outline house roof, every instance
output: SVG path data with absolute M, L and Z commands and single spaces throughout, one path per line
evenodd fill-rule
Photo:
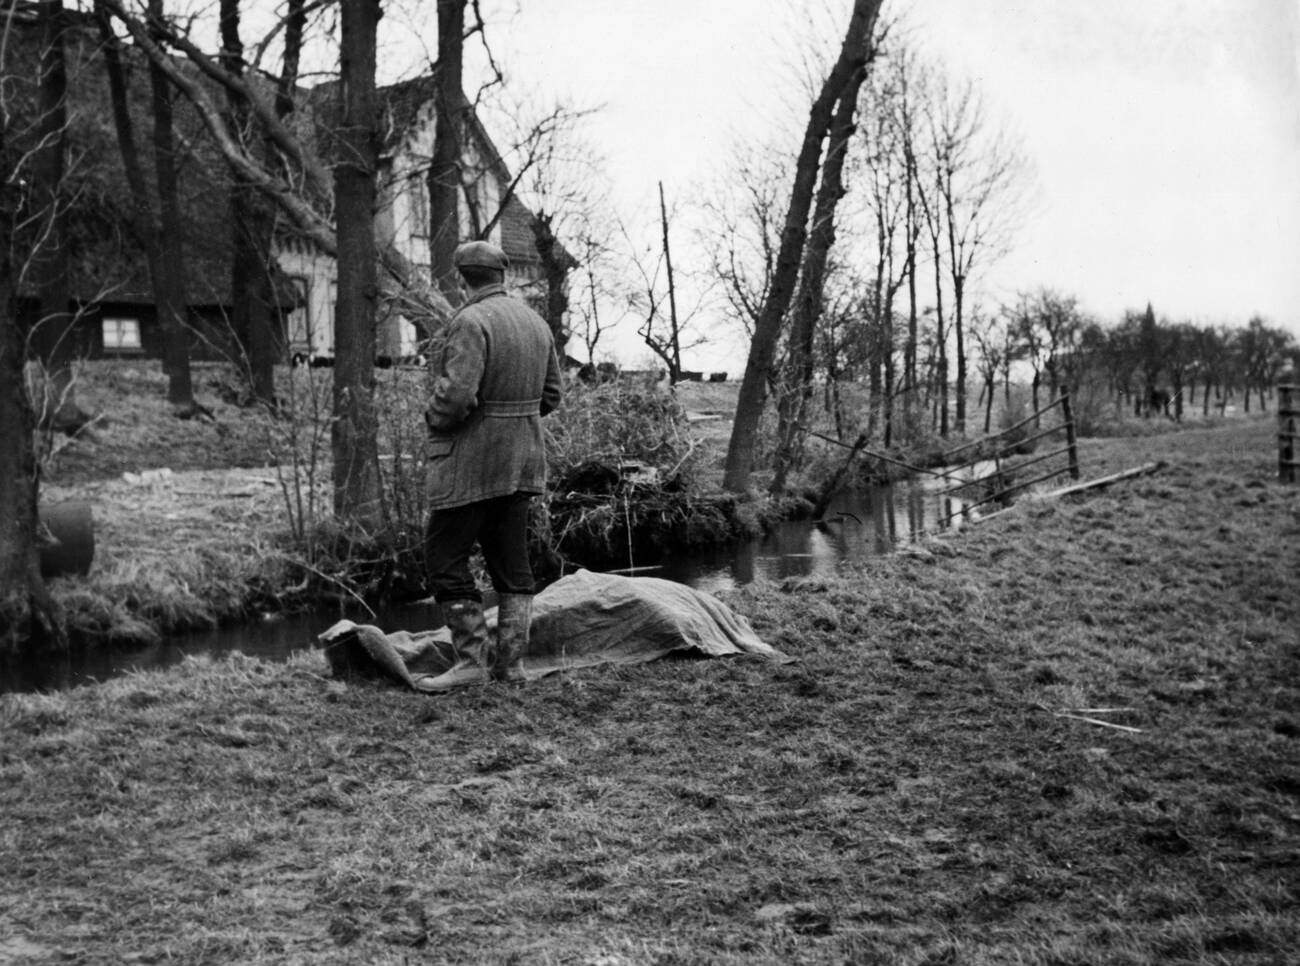
M 132 230 L 134 208 L 121 157 L 99 36 L 90 19 L 68 12 L 71 25 L 65 36 L 68 83 L 68 159 L 64 185 L 69 204 L 67 222 L 71 294 L 80 301 L 153 302 L 153 293 L 142 246 Z M 183 239 L 187 303 L 194 305 L 228 303 L 232 233 L 228 205 L 229 170 L 203 128 L 200 118 L 184 98 L 173 98 L 176 139 L 179 149 L 179 189 L 184 216 Z M 20 8 L 13 18 L 7 52 L 6 79 L 12 86 L 15 116 L 10 135 L 20 144 L 33 136 L 39 81 L 40 29 L 36 19 Z M 151 196 L 155 196 L 151 99 L 148 72 L 142 56 L 132 45 L 123 45 L 122 52 L 135 139 Z

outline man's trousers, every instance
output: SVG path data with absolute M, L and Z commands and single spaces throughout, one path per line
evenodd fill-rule
M 431 512 L 424 541 L 425 558 L 430 587 L 436 600 L 482 600 L 469 568 L 469 558 L 475 542 L 480 546 L 493 588 L 500 594 L 533 595 L 535 584 L 527 549 L 527 529 L 529 508 L 533 493 L 517 493 Z

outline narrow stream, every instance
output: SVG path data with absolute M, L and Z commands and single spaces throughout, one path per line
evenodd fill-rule
M 635 571 L 638 575 L 668 578 L 708 592 L 726 590 L 758 580 L 778 581 L 792 577 L 830 575 L 842 566 L 885 554 L 936 532 L 959 529 L 966 520 L 978 518 L 978 510 L 967 513 L 961 500 L 939 494 L 944 481 L 927 480 L 841 493 L 832 500 L 822 521 L 788 521 L 777 525 L 771 533 L 739 545 L 691 554 Z
M 940 494 L 944 481 L 929 479 L 839 494 L 832 502 L 823 521 L 787 521 L 766 536 L 737 545 L 680 556 L 661 562 L 633 560 L 624 572 L 673 580 L 711 593 L 757 581 L 832 574 L 836 569 L 917 541 L 927 534 L 959 528 L 968 517 L 974 518 L 979 511 L 964 513 L 961 500 Z M 291 652 L 311 647 L 316 636 L 342 616 L 390 629 L 420 630 L 442 624 L 436 605 L 409 605 L 384 609 L 373 617 L 366 614 L 304 614 L 270 617 L 264 621 L 174 637 L 153 646 L 127 650 L 97 648 L 36 662 L 0 665 L 0 692 L 47 691 L 99 682 L 129 671 L 178 665 L 187 655 L 221 656 L 236 651 L 268 660 L 284 660 Z

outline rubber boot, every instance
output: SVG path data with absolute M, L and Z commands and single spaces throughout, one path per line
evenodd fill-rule
M 490 677 L 495 681 L 521 683 L 525 680 L 520 661 L 528 649 L 533 595 L 511 594 L 501 594 L 499 599 L 497 629 L 497 641 L 490 670 Z
M 452 646 L 458 660 L 468 658 L 488 669 L 490 658 L 490 641 L 481 603 L 471 599 L 459 599 L 439 602 L 452 637 Z

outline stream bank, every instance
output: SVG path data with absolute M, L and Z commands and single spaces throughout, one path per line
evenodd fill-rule
M 638 535 L 632 555 L 620 559 L 616 552 L 585 565 L 590 569 L 672 580 L 716 595 L 759 581 L 779 582 L 794 578 L 831 576 L 847 565 L 854 565 L 962 524 L 962 516 L 946 519 L 953 505 L 939 496 L 934 481 L 922 480 L 837 494 L 821 521 L 795 516 L 803 504 L 798 501 L 766 504 L 769 514 L 784 508 L 791 516 L 765 518 L 748 534 L 736 524 L 725 541 L 697 543 L 687 548 L 671 543 L 671 532 Z M 175 631 L 160 630 L 147 640 L 113 639 L 78 643 L 70 652 L 10 664 L 0 676 L 0 692 L 58 689 L 103 681 L 125 672 L 173 666 L 190 656 L 222 657 L 234 652 L 276 662 L 312 646 L 318 633 L 341 617 L 392 629 L 418 630 L 442 625 L 436 604 L 372 601 L 373 614 L 348 599 L 333 598 L 326 603 L 300 608 L 294 612 L 260 612 L 213 627 Z M 738 502 L 721 494 L 710 506 L 731 508 Z M 635 494 L 628 494 L 629 503 L 636 505 Z

